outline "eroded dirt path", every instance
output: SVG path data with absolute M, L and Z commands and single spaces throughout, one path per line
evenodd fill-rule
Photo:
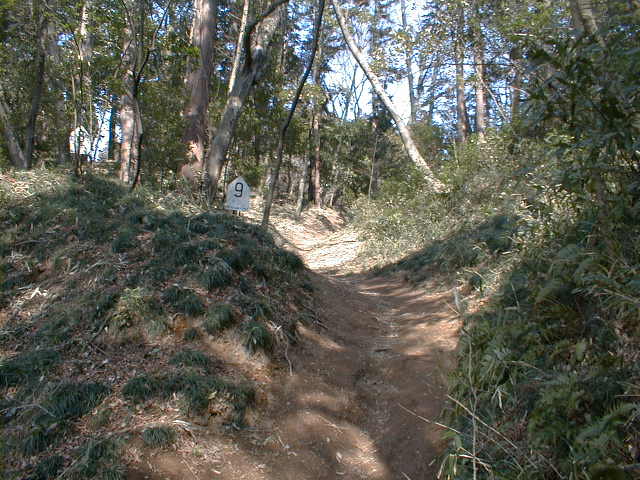
M 269 413 L 271 430 L 277 441 L 274 451 L 277 455 L 269 461 L 263 479 L 436 479 L 437 466 L 436 457 L 441 449 L 440 430 L 419 418 L 436 419 L 440 414 L 445 396 L 445 378 L 452 367 L 457 339 L 458 324 L 447 303 L 451 295 L 435 284 L 432 289 L 441 293 L 414 290 L 399 277 L 371 277 L 361 274 L 345 274 L 360 245 L 352 232 L 311 223 L 302 229 L 284 232 L 312 270 L 317 324 L 300 328 L 301 343 L 291 355 L 293 374 L 284 375 L 271 394 L 282 402 L 274 403 Z
M 402 480 L 435 479 L 438 467 L 437 456 L 442 449 L 441 430 L 422 419 L 438 419 L 444 402 L 446 374 L 452 369 L 459 325 L 448 303 L 452 295 L 440 284 L 416 291 L 399 276 L 376 277 L 353 273 L 352 260 L 356 257 L 359 243 L 355 234 L 342 228 L 337 215 L 318 211 L 301 225 L 291 219 L 279 219 L 278 230 L 289 246 L 300 254 L 312 271 L 315 320 L 299 327 L 300 342 L 288 352 L 289 368 L 272 369 L 265 376 L 259 410 L 252 427 L 225 437 L 215 437 L 205 453 L 207 467 L 186 470 L 177 456 L 163 468 L 167 478 L 274 480 L 341 479 Z

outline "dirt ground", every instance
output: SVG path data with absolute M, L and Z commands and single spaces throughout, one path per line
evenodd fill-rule
M 193 426 L 187 429 L 191 438 L 180 450 L 161 452 L 133 459 L 138 467 L 130 471 L 130 479 L 219 479 L 276 480 L 337 479 L 412 480 L 436 478 L 439 465 L 437 459 L 442 447 L 442 430 L 428 421 L 438 419 L 444 403 L 446 374 L 453 368 L 459 323 L 450 305 L 452 295 L 445 286 L 434 284 L 416 291 L 399 276 L 377 277 L 355 272 L 354 260 L 360 245 L 355 234 L 345 227 L 338 214 L 328 210 L 315 210 L 305 215 L 303 224 L 283 214 L 275 219 L 276 228 L 288 246 L 299 253 L 312 271 L 316 320 L 299 328 L 300 341 L 288 351 L 289 364 L 283 367 L 265 366 L 262 372 L 253 372 L 259 386 L 257 413 L 250 427 L 241 431 L 223 433 Z

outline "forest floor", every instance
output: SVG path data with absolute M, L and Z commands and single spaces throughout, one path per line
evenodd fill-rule
M 299 342 L 288 350 L 288 365 L 251 372 L 254 379 L 259 379 L 258 406 L 248 428 L 225 434 L 202 429 L 180 448 L 144 454 L 133 460 L 135 469 L 129 471 L 130 479 L 215 479 L 280 480 L 339 479 L 412 480 L 437 478 L 438 457 L 443 448 L 442 429 L 431 423 L 439 418 L 446 396 L 446 376 L 453 368 L 460 324 L 451 304 L 451 290 L 435 281 L 416 290 L 399 275 L 375 276 L 363 272 L 357 260 L 360 244 L 355 234 L 335 211 L 315 209 L 305 213 L 302 222 L 298 222 L 289 211 L 279 208 L 272 219 L 277 234 L 286 246 L 303 257 L 309 269 L 314 292 L 315 321 L 299 326 Z

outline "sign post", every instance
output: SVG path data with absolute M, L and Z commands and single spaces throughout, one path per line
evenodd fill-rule
M 246 181 L 241 176 L 238 177 L 230 183 L 227 189 L 226 197 L 225 208 L 229 210 L 242 211 L 246 211 L 249 209 L 250 195 L 250 188 Z

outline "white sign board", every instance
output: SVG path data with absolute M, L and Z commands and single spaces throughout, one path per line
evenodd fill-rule
M 225 208 L 231 210 L 246 211 L 249 209 L 250 193 L 251 193 L 250 188 L 246 181 L 242 177 L 238 177 L 230 183 L 227 189 Z
M 78 153 L 81 155 L 90 155 L 92 148 L 92 142 L 89 134 L 84 127 L 80 126 L 71 132 L 69 139 L 69 143 L 70 153 L 74 154 Z

